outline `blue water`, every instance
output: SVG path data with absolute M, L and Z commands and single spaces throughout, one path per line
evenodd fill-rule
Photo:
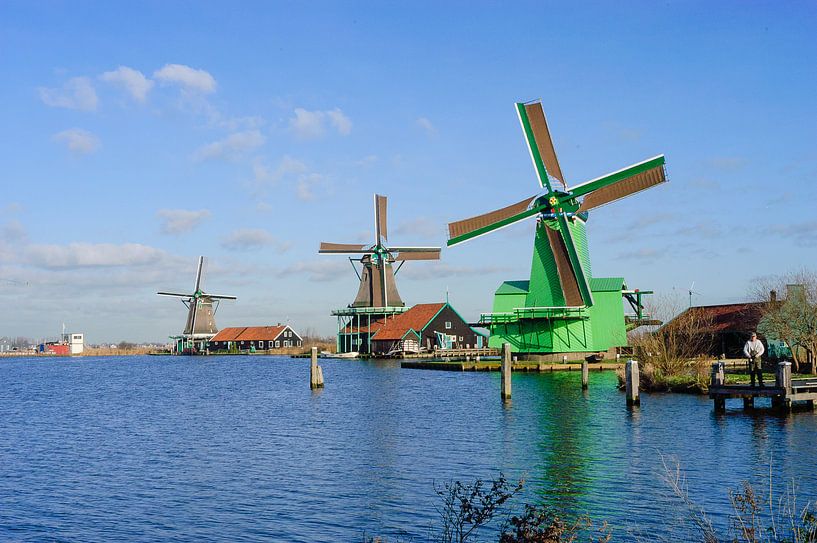
M 399 369 L 397 364 L 322 360 L 327 388 L 313 393 L 308 386 L 308 360 L 258 356 L 250 357 L 132 357 L 0 360 L 0 541 L 361 541 L 363 533 L 425 541 L 437 519 L 434 483 L 505 475 L 525 478 L 525 499 L 552 503 L 611 522 L 616 541 L 634 541 L 637 534 L 650 539 L 674 529 L 683 539 L 682 511 L 662 480 L 662 461 L 682 464 L 691 498 L 710 512 L 716 525 L 725 526 L 729 509 L 728 491 L 745 479 L 767 486 L 770 460 L 778 483 L 796 482 L 800 504 L 817 497 L 817 471 L 812 469 L 817 438 L 817 417 L 809 411 L 782 417 L 765 412 L 747 415 L 736 405 L 717 417 L 707 399 L 682 395 L 644 395 L 641 408 L 628 412 L 612 373 L 592 373 L 589 393 L 581 393 L 578 373 L 514 374 L 512 405 L 502 406 L 497 373 L 456 373 Z

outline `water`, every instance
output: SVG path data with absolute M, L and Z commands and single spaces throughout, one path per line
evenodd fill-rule
M 639 533 L 648 540 L 673 528 L 682 511 L 662 480 L 662 458 L 682 463 L 691 497 L 713 515 L 715 523 L 724 527 L 729 509 L 727 491 L 746 479 L 766 486 L 770 459 L 775 473 L 798 484 L 799 501 L 817 498 L 817 472 L 812 468 L 817 432 L 817 416 L 807 411 L 786 417 L 744 414 L 738 406 L 716 417 L 707 398 L 681 395 L 644 395 L 641 408 L 628 413 L 612 373 L 591 373 L 589 394 L 580 392 L 579 373 L 514 374 L 513 404 L 504 408 L 499 398 L 499 374 L 401 370 L 397 364 L 322 360 L 327 388 L 314 393 L 308 389 L 308 359 L 253 357 L 133 357 L 0 360 L 0 541 L 361 541 L 363 532 L 423 541 L 436 521 L 434 484 L 453 479 L 491 478 L 501 471 L 510 477 L 525 477 L 525 499 L 554 503 L 611 523 L 616 541 L 633 541 Z

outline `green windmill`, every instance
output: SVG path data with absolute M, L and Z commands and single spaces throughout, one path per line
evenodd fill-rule
M 628 290 L 623 278 L 597 278 L 592 276 L 585 226 L 589 211 L 666 181 L 665 158 L 661 155 L 570 188 L 566 184 L 555 152 L 541 102 L 515 104 L 542 192 L 501 209 L 449 224 L 449 247 L 532 217 L 537 218 L 531 273 L 529 281 L 505 281 L 495 293 L 493 311 L 482 315 L 479 323 L 491 331 L 489 345 L 495 348 L 508 341 L 515 353 L 554 353 L 599 352 L 627 344 L 626 333 L 628 325 L 647 322 L 642 311 L 641 296 L 649 291 Z M 629 302 L 636 314 L 627 318 L 622 297 Z

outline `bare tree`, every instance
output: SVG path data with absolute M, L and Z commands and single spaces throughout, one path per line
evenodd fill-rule
M 783 341 L 789 346 L 796 371 L 800 371 L 800 362 L 804 361 L 809 364 L 812 374 L 817 375 L 817 274 L 806 269 L 781 276 L 761 280 L 755 290 L 758 298 L 770 301 L 767 305 L 758 328 L 761 333 L 769 339 L 775 339 Z M 785 294 L 785 299 L 771 301 L 769 297 L 769 291 Z

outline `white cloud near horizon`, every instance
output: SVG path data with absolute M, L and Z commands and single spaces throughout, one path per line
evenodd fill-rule
M 294 109 L 294 117 L 290 118 L 289 123 L 290 130 L 300 139 L 305 140 L 317 139 L 323 137 L 331 126 L 337 133 L 343 136 L 350 135 L 352 128 L 352 121 L 344 114 L 340 108 L 325 111 L 317 110 L 311 111 L 301 108 Z
M 179 85 L 187 90 L 195 91 L 206 94 L 212 93 L 216 90 L 217 84 L 215 78 L 207 71 L 190 67 L 182 64 L 166 64 L 165 66 L 154 72 L 153 77 L 163 83 Z
M 82 129 L 76 128 L 71 128 L 58 133 L 52 136 L 53 141 L 64 144 L 68 150 L 77 155 L 84 155 L 93 153 L 98 150 L 101 145 L 100 140 L 92 133 Z
M 38 90 L 41 101 L 51 107 L 55 107 L 85 111 L 95 111 L 98 104 L 98 97 L 91 81 L 88 77 L 74 77 L 65 82 L 61 88 L 52 88 L 40 87 Z
M 223 158 L 232 159 L 237 157 L 249 151 L 260 147 L 265 143 L 266 139 L 259 130 L 249 130 L 247 131 L 234 133 L 221 140 L 204 145 L 194 152 L 193 158 L 198 161 Z
M 280 240 L 265 230 L 261 229 L 237 229 L 232 232 L 221 241 L 221 246 L 227 250 L 236 251 L 247 251 L 258 250 L 267 247 L 272 247 L 276 252 L 281 253 L 286 252 L 290 247 L 289 243 Z
M 145 103 L 148 93 L 153 87 L 155 83 L 151 80 L 145 77 L 143 73 L 129 67 L 120 65 L 116 70 L 105 72 L 99 76 L 100 80 L 122 87 L 136 102 Z
M 146 265 L 155 263 L 163 259 L 167 255 L 163 250 L 137 243 L 127 243 L 123 244 L 74 242 L 66 245 L 40 244 L 29 245 L 24 252 L 25 262 L 34 266 L 49 269 L 65 269 Z
M 195 210 L 173 209 L 160 209 L 157 213 L 161 220 L 160 230 L 163 234 L 176 235 L 186 233 L 191 231 L 211 216 L 211 212 L 207 209 Z

